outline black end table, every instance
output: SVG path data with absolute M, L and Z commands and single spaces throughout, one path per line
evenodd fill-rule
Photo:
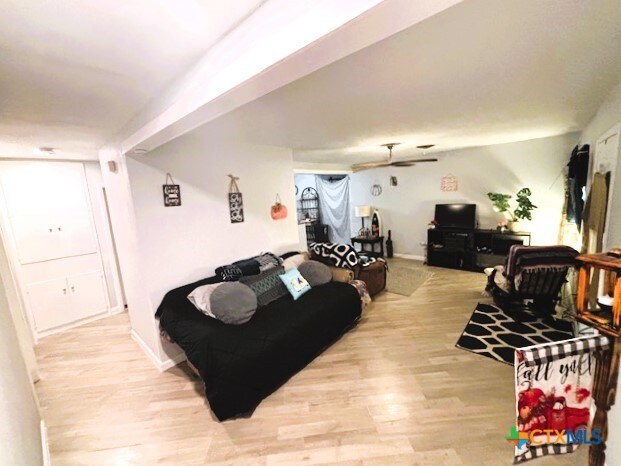
M 355 247 L 356 243 L 358 243 L 362 246 L 360 252 L 371 256 L 378 257 L 384 257 L 384 237 L 382 236 L 377 237 L 352 237 L 351 240 L 352 245 Z M 365 249 L 365 245 L 370 245 L 370 250 Z M 376 245 L 379 245 L 379 251 L 376 250 Z

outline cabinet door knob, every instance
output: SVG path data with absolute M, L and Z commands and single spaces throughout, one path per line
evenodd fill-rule
M 63 294 L 67 294 L 67 289 L 65 288 L 63 288 L 62 292 L 63 290 Z
M 51 228 L 49 228 L 49 232 L 53 232 L 53 229 Z
M 74 292 L 75 292 L 75 286 L 71 286 L 71 291 Z
M 62 230 L 61 227 L 58 227 L 58 231 L 61 231 Z

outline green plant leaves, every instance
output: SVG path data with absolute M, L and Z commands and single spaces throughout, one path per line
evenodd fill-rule
M 489 198 L 492 202 L 496 211 L 500 212 L 504 212 L 509 210 L 510 206 L 508 201 L 512 196 L 508 194 L 494 193 L 488 192 L 487 194 Z
M 528 187 L 524 187 L 516 193 L 516 198 L 517 206 L 512 213 L 512 217 L 515 219 L 525 220 L 532 220 L 532 215 L 531 211 L 538 207 L 529 200 L 532 193 Z M 510 210 L 509 200 L 512 196 L 508 194 L 487 192 L 487 195 L 494 205 L 494 210 L 501 212 L 506 212 Z

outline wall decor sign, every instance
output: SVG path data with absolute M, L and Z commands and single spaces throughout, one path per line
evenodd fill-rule
M 229 174 L 230 181 L 229 186 L 229 201 L 230 219 L 231 223 L 241 223 L 244 221 L 243 202 L 242 194 L 239 190 L 237 183 L 237 180 L 240 178 Z
M 394 186 L 398 186 L 398 180 L 396 176 L 391 176 L 390 179 L 390 185 L 394 187 Z
M 449 174 L 441 178 L 441 191 L 449 192 L 458 190 L 458 181 L 456 176 L 451 174 Z
M 170 173 L 167 173 L 165 183 L 163 186 L 164 206 L 168 207 L 173 206 L 181 206 L 180 186 L 174 183 L 174 181 Z

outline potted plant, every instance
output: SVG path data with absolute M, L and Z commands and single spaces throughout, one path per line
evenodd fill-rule
M 511 207 L 509 201 L 513 196 L 509 194 L 487 192 L 488 198 L 493 202 L 493 210 L 504 214 L 509 222 L 509 228 L 513 231 L 521 231 L 520 221 L 532 220 L 532 211 L 538 207 L 529 200 L 532 193 L 529 188 L 525 187 L 516 192 L 516 201 L 517 205 L 511 212 Z

